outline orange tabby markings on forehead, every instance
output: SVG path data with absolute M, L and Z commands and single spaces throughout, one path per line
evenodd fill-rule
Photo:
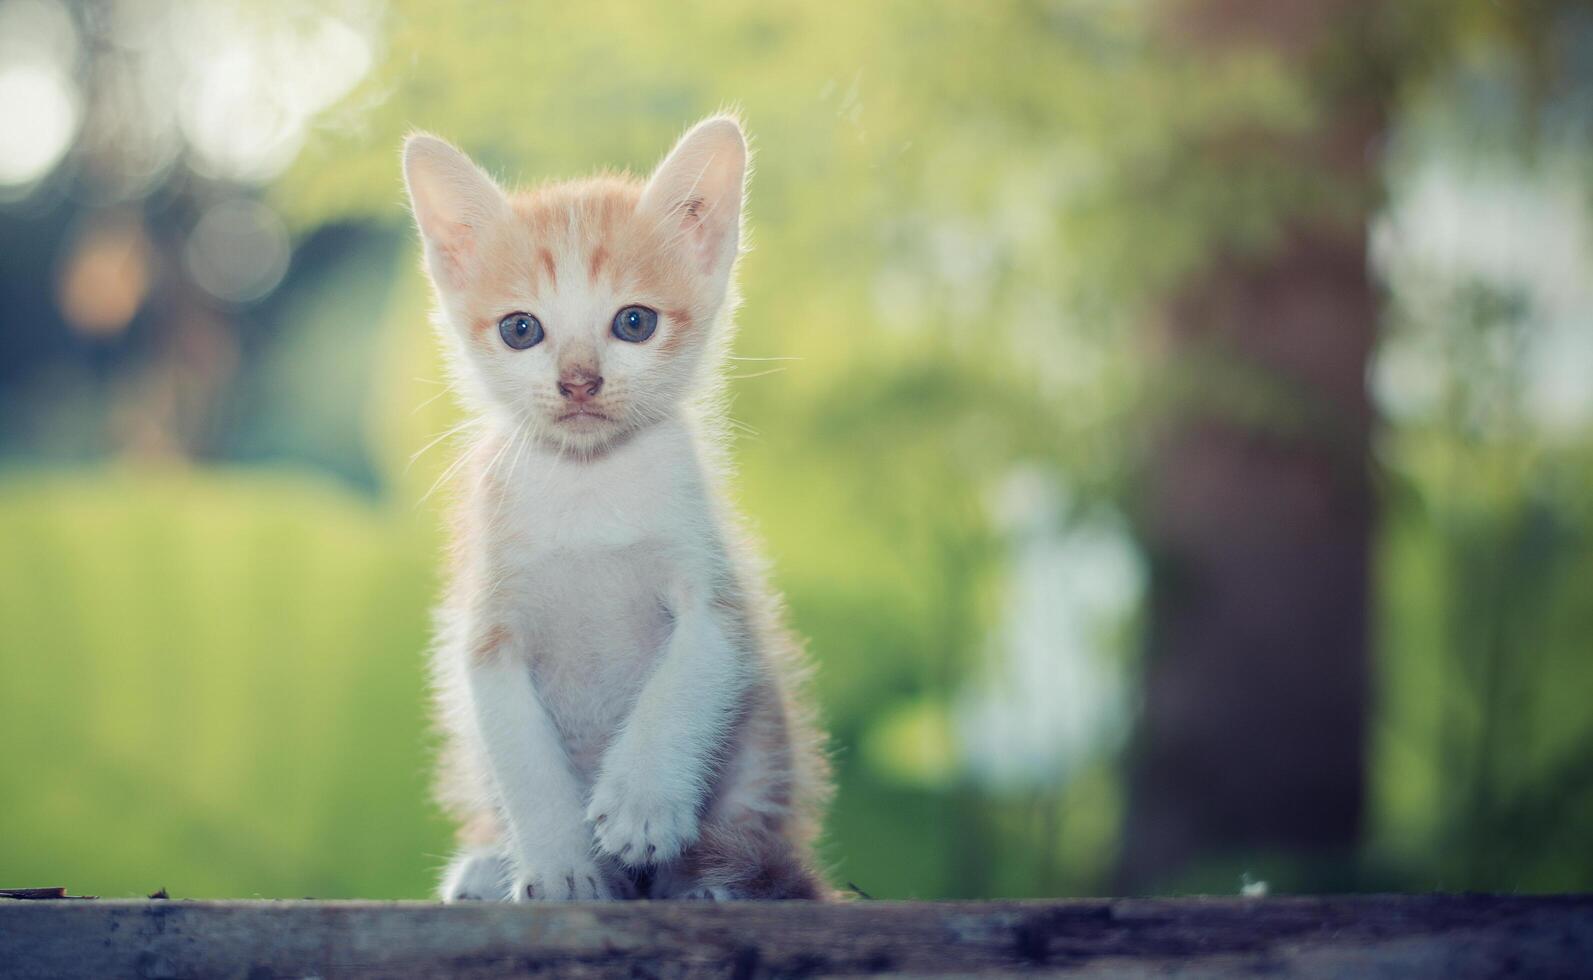
M 662 354 L 676 355 L 698 336 L 701 279 L 673 232 L 635 213 L 645 185 L 631 178 L 604 176 L 540 186 L 509 196 L 510 213 L 520 232 L 497 238 L 472 285 L 461 297 L 475 314 L 470 322 L 480 341 L 492 346 L 498 317 L 504 312 L 506 296 L 523 296 L 526 306 L 547 301 L 556 292 L 617 285 L 624 291 L 607 296 L 616 308 L 633 303 L 657 306 L 672 326 L 657 342 Z M 584 263 L 588 282 L 571 281 L 570 270 Z M 551 332 L 563 326 L 547 320 L 545 312 L 532 306 Z

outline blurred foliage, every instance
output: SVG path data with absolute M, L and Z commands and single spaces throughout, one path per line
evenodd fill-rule
M 975 5 L 722 2 L 690 12 L 615 3 L 357 6 L 375 25 L 374 71 L 326 114 L 290 170 L 260 191 L 293 230 L 296 260 L 278 296 L 257 310 L 271 340 L 251 350 L 219 420 L 218 464 L 120 463 L 41 473 L 19 457 L 0 483 L 0 793 L 0 878 L 112 895 L 421 897 L 449 849 L 449 830 L 429 803 L 424 656 L 442 544 L 436 525 L 457 411 L 446 389 L 402 205 L 396 147 L 412 127 L 446 135 L 511 182 L 651 165 L 687 122 L 727 104 L 743 111 L 756 151 L 733 395 L 739 497 L 764 536 L 799 631 L 809 638 L 842 786 L 825 846 L 835 877 L 877 897 L 1072 894 L 1107 888 L 1123 806 L 1117 742 L 1104 735 L 1017 785 L 992 779 L 959 727 L 974 683 L 1006 668 L 998 627 L 1011 615 L 1016 553 L 1039 532 L 1022 530 L 1036 508 L 1059 528 L 1114 527 L 1143 443 L 1142 415 L 1166 394 L 1138 327 L 1165 287 L 1219 245 L 1265 250 L 1284 216 L 1341 201 L 1308 171 L 1247 171 L 1243 155 L 1203 153 L 1210 134 L 1309 128 L 1317 99 L 1288 64 L 1247 51 L 1211 64 L 1175 59 L 1159 45 L 1154 6 L 1086 0 Z M 1446 394 L 1424 415 L 1393 414 L 1378 454 L 1382 499 L 1373 835 L 1346 887 L 1593 888 L 1593 736 L 1586 704 L 1593 691 L 1589 421 L 1549 439 L 1518 409 L 1530 379 L 1499 375 L 1497 332 L 1533 329 L 1503 305 L 1407 309 L 1395 282 L 1388 345 L 1437 332 Z M 1541 49 L 1549 24 L 1587 42 L 1593 30 L 1554 4 L 1393 3 L 1364 28 L 1397 124 L 1391 174 L 1483 149 L 1527 160 L 1571 92 L 1525 70 L 1567 60 Z M 1089 655 L 1126 677 L 1136 643 L 1137 594 L 1126 587 Z M 1013 495 L 1014 471 L 1045 473 L 1050 495 Z M 1221 377 L 1236 404 L 1265 416 L 1273 402 Z M 1226 865 L 1186 886 L 1237 889 Z M 1521 104 L 1543 107 L 1541 130 L 1518 129 Z M 1588 173 L 1586 138 L 1561 151 Z M 1255 872 L 1289 879 L 1261 855 Z
M 427 887 L 427 862 L 441 864 L 443 829 L 424 805 L 422 662 L 433 576 L 426 534 L 388 520 L 324 482 L 269 474 L 97 471 L 90 475 L 13 478 L 0 499 L 0 536 L 8 543 L 0 569 L 5 687 L 0 734 L 9 750 L 0 774 L 6 844 L 2 866 L 8 879 L 72 881 L 74 889 L 125 896 L 169 884 L 174 894 L 255 896 L 419 894 Z

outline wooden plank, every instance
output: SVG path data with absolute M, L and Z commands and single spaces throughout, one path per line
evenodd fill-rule
M 0 902 L 0 975 L 11 977 L 267 978 L 272 977 L 494 977 L 543 973 L 554 976 L 752 977 L 878 974 L 983 975 L 1036 970 L 1053 975 L 1214 977 L 1256 972 L 1289 977 L 1585 977 L 1593 975 L 1593 896 L 1535 897 L 1445 896 L 1366 896 L 1362 897 L 917 903 L 649 903 L 516 905 L 293 901 L 192 901 Z

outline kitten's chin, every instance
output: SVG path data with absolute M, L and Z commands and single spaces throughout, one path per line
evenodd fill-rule
M 626 435 L 629 430 L 610 414 L 596 409 L 587 408 L 567 411 L 553 417 L 546 431 L 549 441 L 558 448 L 586 455 L 599 454 Z

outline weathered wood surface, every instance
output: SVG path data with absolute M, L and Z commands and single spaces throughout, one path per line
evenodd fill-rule
M 1376 978 L 1593 977 L 1593 896 L 1542 897 L 1436 896 L 920 903 L 656 903 L 528 905 L 289 901 L 170 901 L 0 902 L 0 975 L 11 977 L 273 978 L 278 977 L 494 977 L 515 975 L 677 977 L 793 977 L 887 973 L 910 975 L 987 975 L 1020 971 L 1055 975 L 1212 977 L 1242 975 Z

